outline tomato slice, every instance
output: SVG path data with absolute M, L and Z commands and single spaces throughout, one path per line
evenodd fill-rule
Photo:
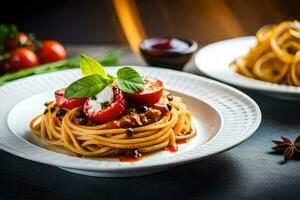
M 128 101 L 129 102 L 138 103 L 138 104 L 151 106 L 159 101 L 163 93 L 163 82 L 159 80 L 152 78 L 145 77 L 144 80 L 145 85 L 145 89 L 144 90 L 140 92 L 130 93 L 125 93 L 125 96 Z
M 123 92 L 117 88 L 115 88 L 113 89 L 114 93 L 114 99 L 113 103 L 112 103 L 102 110 L 101 110 L 97 112 L 88 112 L 89 108 L 90 108 L 88 104 L 88 99 L 84 105 L 83 110 L 87 117 L 96 123 L 101 124 L 117 119 L 124 111 L 125 109 L 125 101 Z
M 56 104 L 59 106 L 57 107 L 71 109 L 76 107 L 84 105 L 85 101 L 86 103 L 86 98 L 68 98 L 64 97 L 65 89 L 62 89 L 55 91 L 55 94 Z

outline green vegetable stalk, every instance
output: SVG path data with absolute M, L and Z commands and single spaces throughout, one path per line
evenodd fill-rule
M 78 56 L 76 57 L 75 57 L 56 62 L 49 63 L 40 65 L 36 67 L 26 69 L 18 71 L 18 72 L 8 74 L 1 76 L 0 77 L 0 86 L 10 81 L 25 77 L 32 75 L 56 71 L 64 69 L 67 69 L 79 67 L 80 57 Z M 102 65 L 107 66 L 111 66 L 118 65 L 119 63 L 119 58 L 121 54 L 121 52 L 119 51 L 115 51 L 104 55 L 99 61 Z

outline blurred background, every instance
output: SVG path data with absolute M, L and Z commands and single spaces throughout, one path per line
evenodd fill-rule
M 108 44 L 127 44 L 128 42 L 134 46 L 139 41 L 145 37 L 158 36 L 175 36 L 192 39 L 196 40 L 201 45 L 228 38 L 246 35 L 253 35 L 262 25 L 270 23 L 277 23 L 284 20 L 291 19 L 300 19 L 300 14 L 299 9 L 300 5 L 300 1 L 296 0 L 262 0 L 258 1 L 248 0 L 150 0 L 91 0 L 85 1 L 63 0 L 48 0 L 40 1 L 28 0 L 17 3 L 14 1 L 8 1 L 5 9 L 1 9 L 0 18 L 2 23 L 15 23 L 23 32 L 33 32 L 42 39 L 55 39 L 63 43 Z

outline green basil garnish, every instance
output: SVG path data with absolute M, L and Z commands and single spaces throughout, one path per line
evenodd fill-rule
M 80 79 L 74 82 L 66 88 L 64 96 L 67 98 L 85 98 L 97 95 L 100 91 L 104 89 L 104 88 L 112 83 L 109 79 L 105 79 L 105 78 L 98 74 L 93 74 L 88 76 L 87 76 Z
M 117 73 L 117 77 L 118 85 L 119 89 L 127 93 L 132 93 L 136 92 L 141 91 L 145 88 L 145 85 L 143 79 L 137 71 L 130 67 L 125 67 L 120 69 L 119 69 Z
M 88 76 L 94 74 L 98 74 L 106 78 L 106 74 L 105 70 L 101 64 L 97 61 L 83 54 L 81 56 L 80 63 L 80 67 L 82 72 L 84 76 Z
M 93 59 L 85 55 L 81 55 L 80 66 L 82 72 L 85 77 L 82 78 L 74 82 L 66 88 L 64 96 L 67 98 L 83 98 L 92 97 L 96 95 L 107 86 L 113 83 L 116 78 L 118 87 L 118 88 L 124 92 L 128 93 L 132 93 L 136 92 L 141 91 L 145 88 L 145 85 L 143 79 L 137 71 L 130 67 L 124 67 L 118 70 L 117 74 L 117 78 L 109 74 L 107 74 L 105 70 L 100 63 Z

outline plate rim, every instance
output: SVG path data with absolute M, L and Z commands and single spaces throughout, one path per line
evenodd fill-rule
M 231 78 L 235 78 L 239 81 L 235 81 L 235 79 L 228 79 L 225 77 L 216 75 L 209 70 L 209 67 L 203 66 L 206 65 L 201 62 L 202 58 L 201 57 L 204 52 L 211 48 L 217 48 L 218 45 L 222 45 L 225 43 L 236 42 L 240 41 L 243 42 L 247 41 L 253 43 L 256 41 L 256 37 L 252 35 L 250 36 L 246 36 L 227 39 L 219 41 L 209 44 L 198 50 L 195 56 L 194 63 L 198 70 L 199 70 L 205 75 L 209 77 L 240 88 L 244 88 L 253 90 L 258 91 L 272 92 L 277 93 L 289 94 L 300 95 L 300 87 L 295 86 L 283 85 L 269 82 L 261 80 L 254 79 L 238 74 L 232 70 L 231 71 L 228 65 L 228 74 L 231 73 Z M 246 81 L 250 84 L 244 82 Z
M 248 101 L 255 110 L 256 114 L 256 118 L 255 122 L 252 126 L 248 133 L 244 135 L 237 140 L 233 142 L 225 148 L 213 151 L 206 155 L 202 155 L 201 157 L 194 156 L 189 158 L 182 158 L 178 160 L 174 160 L 171 162 L 161 163 L 157 164 L 155 163 L 140 165 L 131 165 L 119 167 L 114 167 L 110 168 L 98 166 L 96 167 L 92 166 L 84 167 L 84 166 L 72 163 L 65 163 L 61 165 L 56 164 L 43 159 L 39 159 L 33 156 L 29 156 L 23 152 L 19 152 L 19 151 L 4 144 L 0 141 L 0 149 L 8 152 L 14 155 L 33 161 L 50 165 L 54 166 L 67 168 L 72 169 L 84 170 L 93 171 L 105 171 L 109 172 L 118 171 L 137 170 L 142 169 L 167 166 L 172 166 L 186 163 L 205 158 L 212 155 L 226 151 L 234 147 L 243 142 L 248 138 L 255 133 L 256 129 L 259 127 L 262 117 L 260 109 L 253 99 L 252 99 L 247 95 L 240 91 L 232 87 L 222 83 L 192 74 L 166 69 L 141 66 L 132 66 L 141 69 L 150 69 L 166 71 L 167 72 L 177 74 L 186 78 L 197 79 L 218 86 L 216 87 L 224 88 L 242 97 Z M 28 77 L 11 82 L 5 85 L 0 87 L 0 92 L 4 88 L 8 87 L 14 84 L 18 84 L 29 79 L 37 78 L 43 76 L 49 76 L 54 75 L 60 73 L 69 73 L 74 72 L 80 69 L 69 69 L 56 72 L 54 72 Z M 203 99 L 202 101 L 207 104 L 213 108 L 218 112 L 220 111 Z M 5 114 L 5 119 L 7 119 L 9 111 L 13 108 L 9 108 Z M 113 66 L 109 68 L 117 68 L 121 66 Z M 7 131 L 14 135 L 6 126 Z M 213 141 L 213 139 L 204 144 L 205 145 Z M 15 136 L 14 136 L 16 139 L 21 140 Z M 223 117 L 222 115 L 219 116 Z

